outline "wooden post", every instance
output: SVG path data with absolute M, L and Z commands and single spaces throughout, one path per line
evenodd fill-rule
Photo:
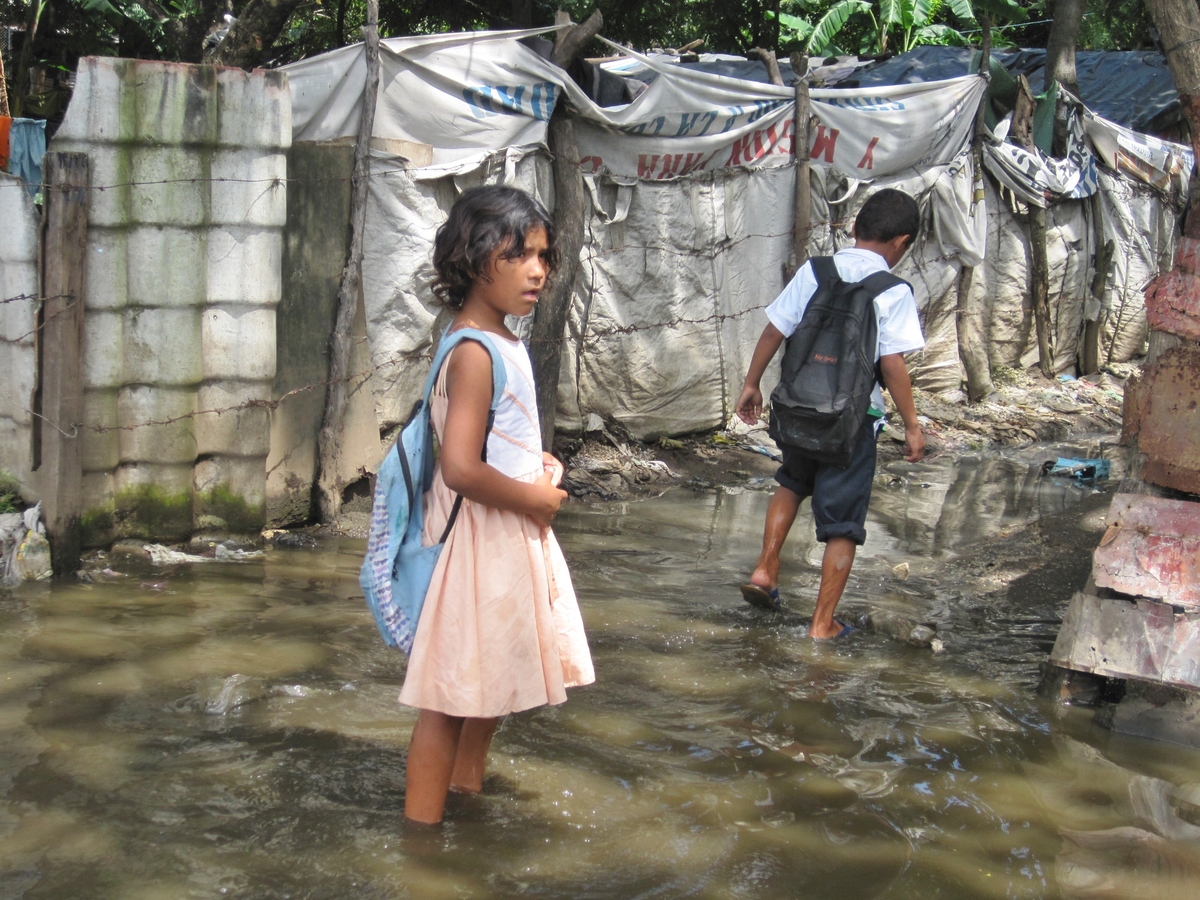
M 352 346 L 352 324 L 361 289 L 364 227 L 369 184 L 370 148 L 380 75 L 378 19 L 378 0 L 367 0 L 367 21 L 364 27 L 367 74 L 352 179 L 351 212 L 351 244 L 338 295 L 335 325 L 330 341 L 331 353 L 325 412 L 318 438 L 318 500 L 322 522 L 331 523 L 340 513 L 344 485 L 339 474 L 345 417 L 348 404 L 348 378 Z
M 1048 279 L 1049 273 L 1047 240 L 1048 230 L 1046 208 L 1029 204 L 1029 210 L 1030 296 L 1034 317 L 1039 353 L 1039 368 L 1044 376 L 1051 379 L 1055 374 L 1054 351 L 1054 338 L 1048 298 Z M 1030 152 L 1036 152 L 1033 134 L 1034 98 L 1024 75 L 1017 77 L 1018 90 L 1012 125 L 1013 140 Z
M 1100 347 L 1105 315 L 1103 300 L 1115 252 L 1115 244 L 1113 240 L 1104 241 L 1103 214 L 1103 202 L 1098 191 L 1091 199 L 1095 253 L 1093 278 L 1090 286 L 1091 302 L 1097 309 L 1094 318 L 1085 315 L 1084 336 L 1080 362 L 1081 374 L 1087 375 L 1097 372 L 1100 367 Z
M 555 189 L 554 217 L 561 262 L 535 308 L 530 345 L 536 388 L 537 403 L 541 421 L 543 448 L 552 448 L 556 419 L 557 393 L 560 372 L 562 344 L 573 284 L 579 267 L 579 258 L 583 245 L 587 201 L 579 164 L 579 153 L 572 122 L 565 110 L 559 105 L 551 116 L 547 143 L 552 154 Z M 603 27 L 603 17 L 597 9 L 584 23 L 559 31 L 551 61 L 564 70 Z M 560 11 L 556 18 L 557 25 L 570 21 L 568 14 Z
M 86 153 L 49 152 L 43 158 L 44 229 L 42 250 L 38 388 L 40 403 L 35 424 L 40 440 L 39 472 L 42 480 L 42 504 L 55 574 L 70 574 L 78 569 L 81 551 L 83 386 L 83 359 L 85 311 L 85 274 L 90 166 Z
M 966 374 L 968 401 L 978 403 L 994 391 L 990 373 L 990 362 L 984 333 L 980 325 L 978 311 L 969 297 L 974 274 L 974 266 L 962 266 L 957 285 L 956 322 L 959 355 Z M 985 95 L 981 100 L 977 111 L 973 138 L 972 161 L 975 192 L 972 201 L 972 215 L 984 213 L 980 205 L 984 197 L 983 178 L 982 143 L 986 129 L 985 110 L 987 99 Z M 979 73 L 990 82 L 991 25 L 989 17 L 980 17 L 982 38 Z
M 766 66 L 769 80 L 771 84 L 778 86 L 784 86 L 784 82 L 782 76 L 774 51 L 760 48 L 753 48 L 746 53 L 747 58 L 760 61 Z
M 790 57 L 794 79 L 795 106 L 794 145 L 796 157 L 796 178 L 794 192 L 794 218 L 793 241 L 794 272 L 807 261 L 811 227 L 811 192 L 810 173 L 811 141 L 811 105 L 807 80 L 808 56 L 794 52 Z

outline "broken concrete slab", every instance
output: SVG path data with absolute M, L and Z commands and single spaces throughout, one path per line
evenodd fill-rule
M 1177 246 L 1175 266 L 1171 271 L 1155 279 L 1146 289 L 1145 302 L 1148 323 L 1151 328 L 1180 336 L 1195 341 L 1200 341 L 1200 241 L 1182 236 Z
M 1167 351 L 1134 382 L 1126 387 L 1123 442 L 1137 437 L 1138 449 L 1147 457 L 1142 476 L 1147 482 L 1192 493 L 1200 493 L 1200 346 L 1184 345 Z
M 1108 597 L 1079 592 L 1071 599 L 1050 659 L 1051 663 L 1064 668 L 1118 678 L 1135 679 L 1200 690 L 1200 612 L 1185 610 L 1152 600 Z
M 1094 554 L 1093 579 L 1097 587 L 1110 589 L 1135 597 L 1150 598 L 1190 609 L 1200 610 L 1200 504 L 1145 495 L 1119 494 L 1113 500 L 1106 522 L 1108 527 Z

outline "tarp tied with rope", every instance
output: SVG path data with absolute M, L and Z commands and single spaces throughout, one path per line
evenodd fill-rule
M 591 412 L 618 420 L 637 438 L 699 430 L 727 422 L 767 305 L 783 286 L 791 252 L 796 139 L 793 91 L 622 51 L 655 76 L 624 106 L 599 107 L 563 72 L 526 45 L 540 30 L 389 39 L 382 42 L 383 69 L 373 135 L 375 142 L 364 264 L 364 295 L 372 354 L 379 365 L 427 345 L 436 311 L 429 288 L 432 238 L 458 191 L 474 184 L 504 182 L 528 189 L 553 208 L 553 186 L 545 144 L 548 119 L 559 104 L 574 120 L 582 172 L 592 201 L 568 327 L 559 393 L 559 424 L 579 428 Z M 1140 354 L 1146 335 L 1141 289 L 1173 254 L 1177 205 L 1194 163 L 1190 149 L 1140 135 L 1081 109 L 1071 131 L 1070 152 L 1062 161 L 1005 142 L 1006 120 L 984 147 L 985 167 L 995 182 L 974 171 L 968 146 L 985 79 L 967 73 L 937 82 L 812 90 L 812 254 L 847 246 L 855 210 L 876 186 L 896 186 L 920 198 L 927 228 L 897 273 L 914 283 L 929 347 L 911 362 L 918 387 L 955 392 L 962 381 L 956 317 L 958 275 L 963 266 L 977 267 L 970 289 L 982 316 L 971 337 L 986 342 L 993 365 L 1020 367 L 1037 361 L 1028 292 L 1027 239 L 1022 220 L 1028 204 L 1050 206 L 1048 252 L 1056 369 L 1073 368 L 1085 318 L 1102 322 L 1101 362 L 1121 362 Z M 330 141 L 354 136 L 365 78 L 362 48 L 354 45 L 288 67 L 296 141 Z M 395 424 L 410 407 L 422 361 L 382 368 L 374 389 L 381 425 Z M 1116 244 L 1116 265 L 1100 297 L 1091 295 L 1094 251 L 1110 239 Z

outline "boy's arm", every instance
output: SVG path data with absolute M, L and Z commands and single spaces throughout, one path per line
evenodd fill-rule
M 880 366 L 885 386 L 903 420 L 905 428 L 906 460 L 910 462 L 918 462 L 925 454 L 925 440 L 917 419 L 910 378 L 902 354 L 885 354 L 880 357 Z
M 772 323 L 768 323 L 761 334 L 754 351 L 744 383 L 734 411 L 742 421 L 749 425 L 755 425 L 761 416 L 763 399 L 759 385 L 764 372 L 785 339 L 784 335 Z

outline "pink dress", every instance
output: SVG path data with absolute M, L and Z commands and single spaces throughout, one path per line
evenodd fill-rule
M 578 605 L 564 557 L 552 531 L 527 516 L 478 504 L 465 498 L 436 566 L 420 617 L 399 701 L 406 705 L 464 717 L 492 717 L 566 700 L 566 688 L 594 682 L 594 671 Z M 531 366 L 524 345 L 490 334 L 506 362 L 507 384 L 488 443 L 488 461 L 507 475 L 531 483 L 542 474 L 541 444 Z M 443 483 L 439 467 L 426 498 L 425 545 L 433 544 L 442 534 L 456 495 Z M 444 365 L 431 402 L 432 423 L 440 441 L 443 431 L 447 406 Z

